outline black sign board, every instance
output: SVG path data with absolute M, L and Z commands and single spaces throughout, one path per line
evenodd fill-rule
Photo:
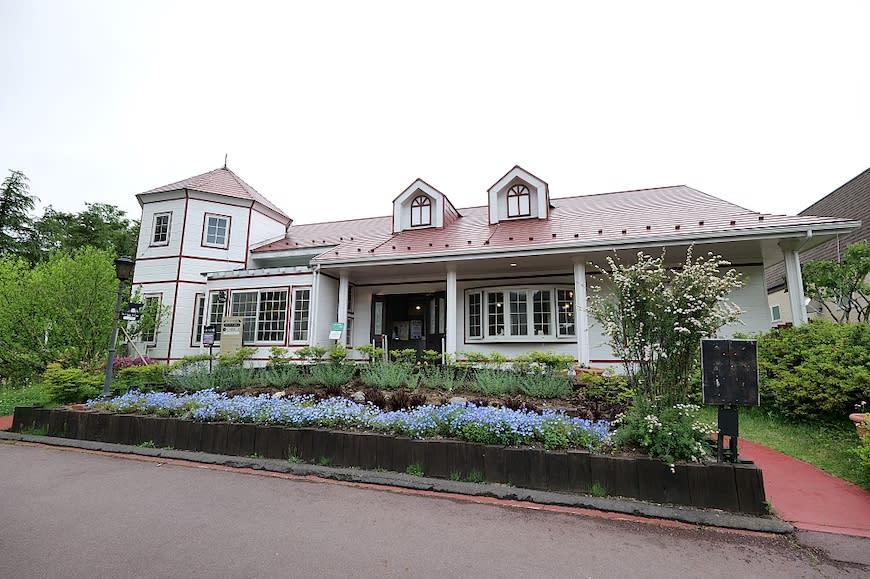
M 751 405 L 756 406 L 760 404 L 758 381 L 757 345 L 755 340 L 734 340 L 704 339 L 701 344 L 702 385 L 703 403 L 709 405 Z

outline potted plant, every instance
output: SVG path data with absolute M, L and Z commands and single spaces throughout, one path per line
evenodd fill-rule
M 855 424 L 859 437 L 863 442 L 867 442 L 867 436 L 870 431 L 870 415 L 866 411 L 866 401 L 862 401 L 860 404 L 856 404 L 855 407 L 858 412 L 849 415 L 849 419 Z

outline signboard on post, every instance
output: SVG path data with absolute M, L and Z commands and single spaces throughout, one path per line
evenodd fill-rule
M 732 340 L 706 339 L 702 342 L 702 400 L 705 405 L 751 405 L 756 406 L 760 404 L 760 395 L 758 383 L 757 347 L 756 340 Z
M 220 352 L 225 353 L 237 351 L 242 347 L 243 327 L 243 318 L 239 316 L 225 316 L 222 321 L 221 328 L 221 335 Z
M 344 329 L 344 324 L 337 322 L 331 324 L 330 332 L 329 337 L 330 340 L 340 340 Z
M 209 325 L 204 328 L 202 338 L 202 345 L 210 347 L 214 345 L 215 339 L 215 326 Z

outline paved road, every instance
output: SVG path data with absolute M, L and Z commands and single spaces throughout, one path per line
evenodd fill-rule
M 50 448 L 1 443 L 0 448 L 0 577 L 400 577 L 789 577 L 867 577 L 867 568 L 837 565 L 786 537 L 748 536 L 717 531 L 678 528 L 487 505 L 314 482 L 292 480 L 97 455 Z

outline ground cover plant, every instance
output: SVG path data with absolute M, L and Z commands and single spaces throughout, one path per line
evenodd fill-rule
M 594 421 L 571 417 L 560 411 L 544 411 L 540 413 L 487 406 L 447 404 L 437 406 L 427 405 L 408 410 L 384 411 L 371 404 L 362 404 L 338 397 L 319 400 L 312 396 L 295 396 L 276 398 L 264 395 L 227 397 L 210 389 L 191 394 L 133 391 L 108 400 L 95 400 L 88 403 L 88 408 L 123 413 L 137 413 L 204 421 L 226 421 L 302 427 L 355 428 L 418 438 L 445 437 L 474 442 L 508 445 L 539 445 L 549 449 L 572 448 L 592 449 L 607 437 L 609 425 L 606 421 Z
M 9 385 L 0 385 L 0 416 L 12 415 L 16 406 L 48 406 L 51 402 L 51 396 L 46 384 L 40 382 L 21 387 Z

